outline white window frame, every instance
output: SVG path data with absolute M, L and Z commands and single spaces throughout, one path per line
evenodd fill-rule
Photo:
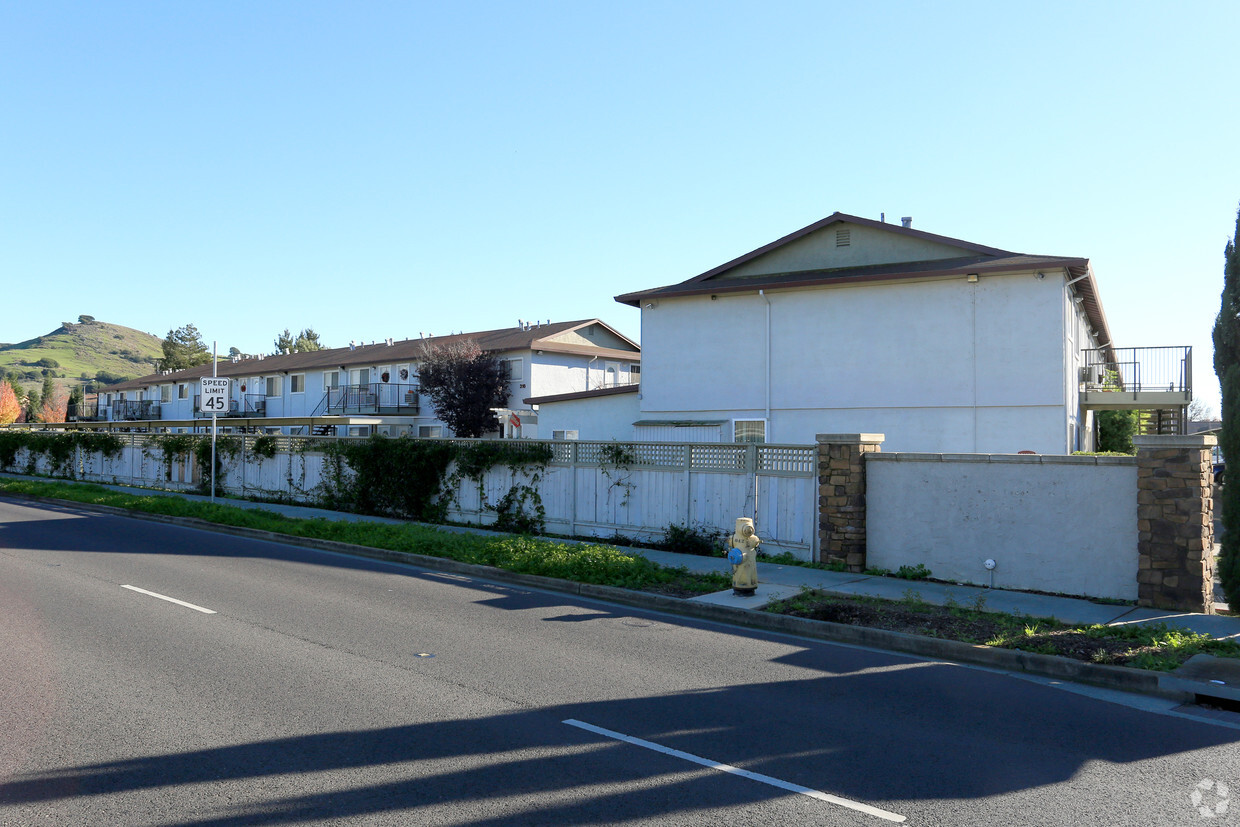
M 338 389 L 340 386 L 340 370 L 323 371 L 323 378 L 324 390 L 333 389 Z
M 418 438 L 441 438 L 443 434 L 443 426 L 439 425 L 418 425 Z
M 185 400 L 189 398 L 189 389 L 187 383 L 182 383 L 177 386 L 177 398 L 181 400 Z
M 305 373 L 295 373 L 289 375 L 290 383 L 290 394 L 305 394 Z M 298 389 L 298 384 L 300 384 L 300 389 Z
M 348 426 L 348 436 L 353 437 L 369 437 L 371 428 L 369 425 L 364 425 L 360 426 Z
M 766 419 L 735 419 L 732 421 L 733 427 L 733 442 L 747 444 L 762 444 L 766 443 L 767 425 Z M 761 425 L 761 431 L 757 439 L 749 438 L 750 434 L 741 435 L 740 431 L 751 431 L 749 427 L 740 427 L 753 425 Z
M 160 385 L 160 398 L 161 404 L 167 403 L 171 403 L 173 399 L 173 385 Z
M 265 395 L 269 398 L 282 396 L 282 378 L 279 374 L 265 377 L 264 385 Z
M 515 358 L 506 358 L 501 360 L 505 366 L 508 373 L 507 378 L 510 381 L 523 381 L 523 358 L 517 357 Z
M 579 430 L 574 429 L 570 430 L 566 429 L 567 430 L 553 430 L 552 435 L 552 440 L 579 440 Z

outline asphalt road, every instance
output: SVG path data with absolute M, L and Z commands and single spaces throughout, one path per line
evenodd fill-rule
M 1137 709 L 982 670 L 673 618 L 516 587 L 154 523 L 0 500 L 0 825 L 511 824 L 880 825 L 901 818 L 919 825 L 1104 824 L 1160 825 L 1240 823 L 1240 771 L 1240 730 Z

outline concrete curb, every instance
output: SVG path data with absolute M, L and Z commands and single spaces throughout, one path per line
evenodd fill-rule
M 196 518 L 173 516 L 45 497 L 5 493 L 3 497 L 75 508 L 102 514 L 127 517 L 366 558 L 415 566 L 423 569 L 466 575 L 643 609 L 742 627 L 870 648 L 1074 682 L 1188 702 L 1195 700 L 1192 682 L 1176 679 L 1169 673 L 1090 663 L 1059 656 L 982 646 L 962 642 L 711 604 L 606 586 L 568 581 L 442 558 L 214 523 Z

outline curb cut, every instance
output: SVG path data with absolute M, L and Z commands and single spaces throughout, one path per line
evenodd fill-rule
M 1196 694 L 1188 681 L 1174 678 L 1172 674 L 1085 662 L 1065 657 L 976 645 L 963 642 L 699 602 L 602 585 L 575 582 L 442 558 L 209 522 L 198 518 L 157 514 L 116 507 L 22 494 L 3 494 L 4 498 L 42 503 L 108 515 L 126 517 L 365 558 L 414 566 L 422 569 L 466 575 L 637 608 L 735 626 L 869 648 L 1068 681 L 1185 702 L 1194 702 Z

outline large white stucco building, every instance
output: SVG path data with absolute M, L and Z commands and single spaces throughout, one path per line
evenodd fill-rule
M 682 283 L 617 296 L 617 301 L 640 308 L 643 373 L 639 394 L 606 397 L 608 423 L 624 420 L 617 406 L 627 405 L 631 424 L 610 434 L 616 439 L 812 443 L 818 433 L 883 433 L 885 450 L 935 452 L 1015 452 L 1062 453 L 1093 448 L 1092 414 L 1079 392 L 1089 349 L 1110 346 L 1111 338 L 1089 262 L 1086 258 L 1019 254 L 888 223 L 837 213 Z M 577 430 L 582 438 L 604 438 L 583 396 L 575 394 L 558 400 L 537 400 L 544 429 Z

